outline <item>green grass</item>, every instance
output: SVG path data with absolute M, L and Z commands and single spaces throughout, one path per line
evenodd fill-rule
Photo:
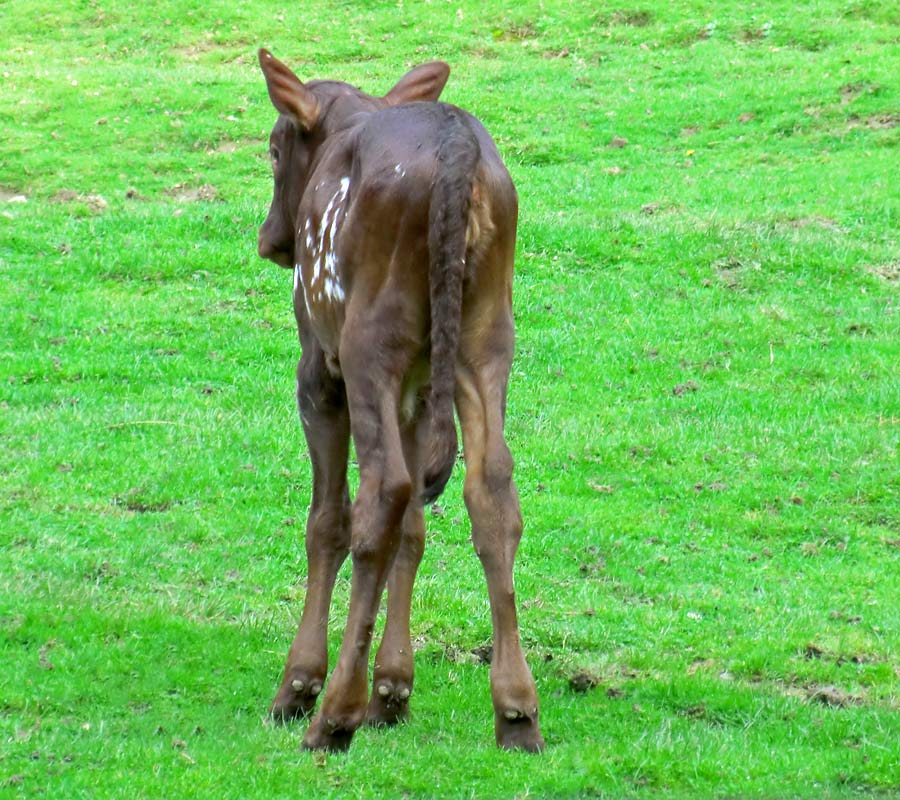
M 900 12 L 890 3 L 856 0 L 803 3 L 421 3 L 45 3 L 0 3 L 3 84 L 0 108 L 0 797 L 588 797 L 900 797 L 900 293 L 900 199 L 896 178 L 900 138 Z M 515 307 L 519 335 L 507 424 L 527 526 L 517 567 L 523 640 L 538 683 L 547 753 L 536 758 L 494 749 L 486 667 L 470 654 L 491 637 L 485 584 L 470 544 L 458 470 L 434 515 L 413 606 L 417 677 L 411 724 L 392 731 L 361 731 L 346 757 L 299 753 L 303 724 L 277 729 L 263 722 L 304 597 L 305 559 L 301 543 L 311 475 L 291 397 L 297 345 L 290 305 L 291 275 L 257 259 L 254 240 L 271 192 L 265 143 L 274 115 L 254 58 L 263 44 L 307 78 L 332 76 L 383 92 L 413 63 L 443 57 L 454 67 L 444 98 L 476 112 L 494 134 L 520 190 L 521 212 Z M 336 593 L 331 639 L 335 653 L 348 600 L 346 566 Z

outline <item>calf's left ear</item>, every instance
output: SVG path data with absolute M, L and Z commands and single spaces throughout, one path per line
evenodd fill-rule
M 300 129 L 308 131 L 314 127 L 319 117 L 319 105 L 315 96 L 296 76 L 289 68 L 264 49 L 260 49 L 258 53 L 260 66 L 266 79 L 267 87 L 272 103 L 279 112 L 289 117 Z
M 389 105 L 396 105 L 407 102 L 420 101 L 437 101 L 449 77 L 450 69 L 446 63 L 439 61 L 433 61 L 416 67 L 409 71 L 384 97 Z

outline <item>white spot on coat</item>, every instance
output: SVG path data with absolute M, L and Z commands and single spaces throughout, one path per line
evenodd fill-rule
M 307 263 L 312 262 L 312 274 L 307 285 L 304 281 L 299 263 L 295 271 L 295 293 L 299 284 L 302 288 L 304 300 L 308 315 L 312 317 L 310 300 L 317 304 L 326 301 L 342 303 L 345 299 L 345 294 L 338 275 L 338 258 L 335 247 L 341 223 L 345 213 L 344 205 L 349 191 L 350 177 L 341 178 L 336 189 L 327 204 L 317 227 L 311 217 L 307 219 L 301 231 L 308 260 L 304 259 Z M 316 188 L 320 188 L 321 182 Z
M 327 205 L 321 221 L 318 246 L 314 255 L 315 265 L 313 279 L 314 283 L 324 276 L 324 283 L 319 294 L 333 301 L 344 301 L 344 293 L 337 274 L 338 261 L 335 246 L 344 211 L 344 204 L 349 190 L 350 178 L 345 176 L 340 181 L 337 189 Z
M 296 263 L 294 270 L 294 294 L 298 293 L 298 289 L 302 294 L 304 303 L 308 317 L 311 317 L 312 315 L 307 296 L 306 287 L 302 278 L 302 268 L 300 263 Z

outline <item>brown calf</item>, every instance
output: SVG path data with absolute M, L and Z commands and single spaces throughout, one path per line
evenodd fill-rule
M 520 644 L 511 569 L 523 526 L 503 431 L 507 385 L 513 350 L 511 291 L 517 212 L 517 193 L 490 137 L 474 116 L 437 100 L 450 72 L 447 65 L 436 61 L 412 69 L 383 97 L 372 97 L 347 84 L 328 80 L 304 83 L 265 49 L 258 56 L 271 100 L 280 114 L 270 138 L 275 194 L 258 239 L 259 255 L 294 270 L 294 307 L 302 350 L 297 372 L 297 400 L 313 466 L 312 498 L 307 527 L 308 589 L 301 619 L 271 711 L 278 720 L 310 714 L 325 683 L 327 618 L 336 574 L 349 551 L 353 565 L 349 614 L 340 653 L 321 707 L 304 737 L 304 747 L 343 751 L 361 723 L 392 724 L 408 717 L 414 670 L 409 627 L 411 595 L 425 540 L 423 505 L 442 493 L 457 454 L 454 400 L 461 424 L 466 468 L 464 496 L 472 524 L 474 545 L 486 573 L 494 633 L 491 685 L 497 743 L 502 747 L 541 751 L 536 688 Z M 372 698 L 367 691 L 368 658 L 376 615 L 386 585 L 389 594 L 384 636 L 375 657 Z M 359 465 L 359 489 L 351 506 L 347 484 L 348 446 L 352 434 Z

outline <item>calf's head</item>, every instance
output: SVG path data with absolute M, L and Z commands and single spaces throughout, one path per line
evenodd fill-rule
M 442 62 L 432 62 L 412 68 L 384 97 L 369 96 L 349 84 L 335 81 L 313 81 L 305 84 L 286 66 L 265 49 L 259 49 L 259 59 L 271 101 L 280 115 L 270 135 L 269 148 L 274 180 L 274 194 L 267 218 L 259 230 L 258 251 L 260 256 L 285 267 L 293 267 L 297 212 L 308 181 L 316 164 L 316 153 L 329 138 L 352 126 L 362 115 L 407 102 L 437 100 L 449 76 L 449 66 Z

